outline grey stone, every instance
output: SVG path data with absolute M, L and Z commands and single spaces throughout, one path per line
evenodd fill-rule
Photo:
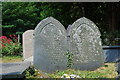
M 101 67 L 104 62 L 104 56 L 102 48 L 101 41 L 100 37 L 101 35 L 98 28 L 93 22 L 88 19 L 84 17 L 79 19 L 73 23 L 74 24 L 68 26 L 67 32 L 61 23 L 55 19 L 51 17 L 48 17 L 40 22 L 37 26 L 34 31 L 34 53 L 33 57 L 34 59 L 33 61 L 35 68 L 39 69 L 45 72 L 52 72 L 58 70 L 62 70 L 66 69 L 70 62 L 70 67 L 74 69 L 87 70 L 94 70 L 98 68 L 99 67 Z M 73 57 L 70 59 L 67 58 L 66 53 L 69 53 L 69 56 Z
M 69 25 L 67 29 L 67 36 L 70 37 L 70 33 L 72 29 L 71 25 Z
M 103 50 L 105 58 L 105 62 L 108 62 L 110 63 L 113 62 L 111 63 L 116 62 L 120 61 L 120 46 L 103 46 Z
M 70 33 L 70 53 L 74 54 L 73 57 L 73 66 L 71 66 L 75 69 L 86 70 L 94 70 L 103 65 L 104 61 L 104 56 L 101 43 L 101 39 L 100 37 L 101 35 L 97 26 L 90 20 L 84 17 L 81 18 L 76 21 L 71 25 L 72 29 L 72 31 Z
M 116 67 L 116 71 L 118 72 L 119 78 L 120 76 L 120 63 L 119 61 L 116 65 L 117 69 Z
M 32 66 L 33 64 L 33 56 L 30 57 L 24 60 L 26 62 L 30 62 Z
M 35 30 L 28 30 L 24 32 L 23 35 L 23 56 L 24 60 L 32 56 L 33 56 L 33 31 Z
M 52 72 L 58 70 L 62 70 L 67 68 L 67 59 L 65 55 L 67 52 L 67 40 L 66 33 L 65 29 L 61 23 L 55 19 L 51 17 L 49 17 L 45 19 L 40 22 L 37 26 L 34 31 L 34 54 L 33 59 L 34 57 L 33 61 L 35 68 L 39 69 L 45 72 Z
M 1 75 L 3 79 L 17 78 L 21 78 L 25 76 L 24 71 L 31 65 L 30 62 L 15 62 L 13 63 L 0 63 L 0 69 L 2 69 L 2 72 L 0 72 L 0 77 Z

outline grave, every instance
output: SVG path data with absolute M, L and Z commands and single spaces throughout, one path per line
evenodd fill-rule
M 22 78 L 26 75 L 24 75 L 24 71 L 32 64 L 33 65 L 31 62 L 34 62 L 35 69 L 36 68 L 44 72 L 48 72 L 49 73 L 53 72 L 57 70 L 64 70 L 69 68 L 82 70 L 94 70 L 100 67 L 101 67 L 105 59 L 108 63 L 111 60 L 115 62 L 119 62 L 117 66 L 117 71 L 119 71 L 120 73 L 120 61 L 119 63 L 120 55 L 117 59 L 116 57 L 118 57 L 113 53 L 116 52 L 119 56 L 118 52 L 119 53 L 114 47 L 108 47 L 104 46 L 103 49 L 104 49 L 104 54 L 102 49 L 101 41 L 100 37 L 101 35 L 97 26 L 90 20 L 84 17 L 81 18 L 77 20 L 71 25 L 70 24 L 66 31 L 63 25 L 57 20 L 52 17 L 48 17 L 40 22 L 35 29 L 36 30 L 27 30 L 23 35 L 23 50 L 24 62 L 8 63 L 4 63 L 0 64 L 0 69 L 2 69 L 2 71 L 0 74 L 3 78 L 3 79 L 12 78 Z M 111 52 L 106 49 L 110 48 L 114 50 Z M 107 55 L 104 60 L 104 55 L 105 53 Z M 115 56 L 111 56 L 107 54 L 111 54 Z M 68 57 L 72 57 L 70 58 L 68 60 Z M 34 56 L 34 61 L 33 59 Z
M 33 61 L 35 68 L 39 69 L 45 72 L 50 72 L 58 70 L 63 70 L 67 68 L 67 59 L 65 55 L 67 52 L 67 39 L 65 29 L 64 27 L 60 22 L 53 18 L 51 17 L 49 17 L 45 19 L 40 22 L 37 26 L 34 31 L 34 52 L 33 56 L 34 60 Z
M 28 30 L 24 32 L 23 37 L 24 35 L 23 40 L 23 47 L 24 45 L 23 51 L 24 55 L 23 53 L 24 61 L 28 61 L 32 63 L 33 65 L 33 45 L 29 45 L 29 44 L 33 44 L 32 40 L 33 41 L 33 31 L 35 30 Z M 102 49 L 103 47 L 104 58 L 105 56 L 105 61 L 103 62 L 107 62 L 111 63 L 112 62 L 113 63 L 117 61 L 120 57 L 120 56 L 118 56 L 120 52 L 119 53 L 120 49 L 120 46 L 103 46 Z M 70 39 L 70 34 L 72 27 L 71 29 L 71 25 L 69 25 L 67 29 L 67 38 L 68 42 L 70 40 L 69 37 Z M 25 38 L 25 35 L 29 35 L 27 36 Z M 29 55 L 27 52 L 27 51 L 30 53 Z M 26 41 L 24 40 L 27 39 Z M 69 43 L 68 46 L 70 45 Z M 30 37 L 31 35 L 32 37 Z M 26 46 L 27 44 L 27 48 Z
M 103 53 L 101 40 L 100 36 L 101 36 L 100 32 L 97 26 L 90 20 L 84 17 L 81 18 L 77 20 L 71 25 L 72 29 L 70 33 L 70 53 L 71 53 L 75 54 L 73 56 L 73 65 L 74 63 L 73 67 L 74 69 L 87 70 L 94 70 L 100 67 L 101 67 L 101 66 L 104 62 L 104 57 Z
M 32 59 L 33 53 L 33 31 L 35 30 L 28 30 L 24 32 L 23 35 L 23 59 L 26 60 L 31 57 Z
M 98 28 L 97 27 L 93 22 L 88 19 L 84 17 L 79 19 L 72 24 L 69 28 L 68 31 L 66 31 L 63 25 L 57 20 L 52 17 L 48 17 L 40 22 L 37 26 L 34 31 L 34 53 L 33 55 L 34 59 L 33 61 L 35 68 L 39 69 L 45 72 L 52 72 L 58 70 L 63 70 L 69 67 L 70 68 L 84 70 L 94 70 L 101 66 L 104 62 L 104 57 L 102 48 L 101 41 L 100 37 L 101 35 Z

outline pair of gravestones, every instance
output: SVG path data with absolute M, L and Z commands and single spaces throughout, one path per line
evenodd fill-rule
M 104 60 L 104 57 L 102 49 L 101 41 L 100 37 L 101 35 L 97 27 L 93 22 L 88 19 L 84 17 L 79 19 L 72 24 L 72 25 L 68 27 L 67 32 L 65 29 L 63 25 L 57 20 L 51 17 L 48 17 L 40 22 L 37 26 L 34 31 L 30 31 L 33 32 L 33 36 L 29 36 L 32 37 L 33 37 L 33 47 L 32 45 L 33 53 L 33 61 L 35 68 L 39 69 L 45 72 L 52 72 L 58 70 L 63 70 L 68 68 L 84 70 L 93 70 L 99 67 L 103 64 Z M 27 42 L 30 42 L 28 41 L 26 41 L 26 46 L 24 44 L 23 48 L 28 47 L 30 47 L 29 43 L 27 46 Z M 26 54 L 24 52 L 24 58 L 27 58 Z M 28 56 L 29 57 L 32 55 Z M 31 40 L 29 41 L 31 42 Z M 27 51 L 29 51 L 28 49 Z

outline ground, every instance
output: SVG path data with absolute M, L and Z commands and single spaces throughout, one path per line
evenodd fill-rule
M 61 78 L 61 76 L 65 75 L 63 74 L 71 75 L 72 74 L 80 76 L 82 78 L 114 78 L 119 74 L 117 74 L 115 65 L 117 64 L 114 63 L 105 63 L 103 66 L 93 71 L 85 71 L 70 69 L 62 71 L 57 71 L 53 73 L 49 74 L 51 73 L 42 73 L 38 70 L 35 70 L 35 74 L 29 75 L 30 74 L 26 74 L 30 76 L 26 76 L 29 78 L 34 78 L 34 77 L 38 78 L 42 77 L 47 78 Z
M 44 74 L 50 77 L 51 78 L 59 78 L 64 74 L 69 74 L 67 75 L 73 74 L 78 75 L 82 78 L 102 78 L 100 77 L 105 78 L 115 78 L 117 76 L 117 72 L 115 71 L 116 67 L 115 68 L 115 63 L 105 63 L 103 66 L 93 71 L 83 71 L 71 69 L 66 70 L 62 71 L 57 71 L 53 73 L 49 74 Z M 1 59 L 3 60 L 0 60 L 0 63 L 17 62 L 18 62 L 22 61 L 22 57 L 20 56 L 6 56 Z M 40 77 L 42 74 L 37 71 L 34 71 L 36 72 L 32 75 L 26 76 L 28 77 L 32 77 L 30 78 L 35 77 Z
M 4 57 L 0 58 L 0 63 L 5 63 L 14 62 L 18 62 L 22 61 L 22 57 L 20 56 L 2 56 Z
M 115 63 L 105 63 L 104 66 L 97 69 L 93 71 L 85 71 L 75 70 L 71 69 L 60 72 L 57 72 L 53 74 L 47 74 L 51 77 L 59 77 L 58 78 L 62 75 L 61 74 L 65 73 L 66 74 L 74 74 L 78 75 L 82 78 L 100 78 L 100 77 L 104 78 L 102 77 L 107 78 L 113 78 L 117 76 L 117 72 L 115 70 Z M 55 76 L 55 75 L 56 75 L 57 76 Z

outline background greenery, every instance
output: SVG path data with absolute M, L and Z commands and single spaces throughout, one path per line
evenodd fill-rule
M 88 18 L 94 22 L 99 28 L 102 35 L 101 37 L 103 42 L 103 45 L 114 45 L 118 42 L 116 41 L 115 43 L 115 38 L 120 37 L 120 3 L 104 3 L 106 2 L 98 3 L 89 3 L 85 2 L 83 3 L 79 2 L 65 3 L 56 3 L 48 2 L 50 3 L 44 2 L 3 2 L 2 5 L 2 21 L 3 27 L 2 25 L 3 35 L 7 36 L 11 34 L 21 34 L 25 31 L 29 29 L 34 29 L 39 22 L 43 19 L 47 17 L 52 16 L 60 21 L 65 27 L 66 28 L 75 21 L 79 18 L 84 16 Z
M 9 38 L 5 36 L 0 36 L 0 57 L 1 55 L 4 56 L 8 56 L 13 55 L 16 56 L 14 55 L 22 56 L 22 47 L 20 42 L 18 42 L 18 39 L 16 35 L 9 35 Z

